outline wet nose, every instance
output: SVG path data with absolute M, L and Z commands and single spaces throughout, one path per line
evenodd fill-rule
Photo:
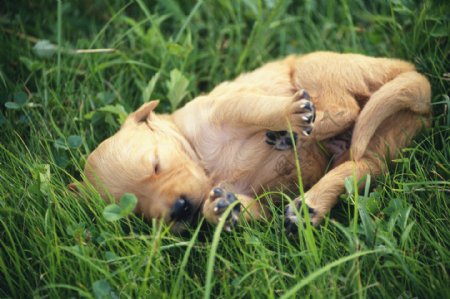
M 170 211 L 170 218 L 175 221 L 186 220 L 190 218 L 192 211 L 192 206 L 187 199 L 183 196 L 178 198 L 177 198 Z

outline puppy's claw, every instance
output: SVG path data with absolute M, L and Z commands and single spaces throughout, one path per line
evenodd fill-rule
M 303 99 L 299 101 L 300 105 L 300 108 L 307 111 L 313 111 L 314 109 L 314 105 L 308 100 Z
M 234 200 L 230 202 L 224 199 L 223 199 L 219 201 L 214 208 L 214 212 L 219 214 L 223 213 Z
M 311 106 L 310 103 L 305 101 L 306 102 L 300 103 L 300 108 L 303 109 L 311 110 Z
M 311 134 L 312 130 L 312 128 L 305 128 L 302 132 L 303 135 L 305 136 L 309 136 Z
M 220 197 L 223 196 L 223 189 L 219 188 L 215 188 L 211 191 L 210 195 L 210 199 L 215 200 L 215 199 Z
M 298 93 L 299 98 L 301 99 L 305 99 L 309 101 L 311 100 L 311 98 L 309 94 L 305 89 L 301 89 Z
M 305 121 L 309 123 L 311 123 L 313 120 L 313 115 L 312 113 L 308 113 L 304 115 L 303 114 L 302 119 Z

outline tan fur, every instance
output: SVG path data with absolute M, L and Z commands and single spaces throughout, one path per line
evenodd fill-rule
M 302 56 L 290 56 L 283 60 L 269 63 L 254 71 L 240 76 L 233 81 L 220 84 L 207 95 L 199 96 L 171 115 L 157 115 L 152 112 L 158 102 L 150 102 L 131 114 L 118 133 L 103 142 L 89 157 L 85 169 L 86 177 L 105 198 L 109 192 L 116 199 L 126 192 L 133 192 L 140 198 L 137 211 L 149 218 L 162 218 L 169 222 L 168 212 L 178 196 L 186 196 L 203 214 L 208 221 L 217 223 L 221 215 L 213 210 L 217 202 L 209 197 L 210 192 L 216 185 L 236 194 L 248 218 L 266 215 L 260 208 L 265 202 L 255 203 L 254 196 L 266 190 L 295 186 L 297 179 L 294 151 L 276 151 L 264 142 L 267 130 L 276 131 L 287 130 L 290 124 L 295 132 L 300 133 L 305 124 L 299 116 L 299 92 L 302 88 L 308 91 L 317 110 L 313 133 L 308 137 L 301 137 L 297 144 L 303 183 L 308 190 L 305 196 L 306 203 L 317 211 L 312 220 L 317 225 L 333 206 L 343 189 L 344 178 L 355 174 L 359 178 L 369 173 L 376 175 L 383 171 L 386 159 L 392 159 L 402 147 L 407 146 L 423 125 L 423 116 L 426 124 L 430 113 L 430 87 L 426 78 L 416 72 L 413 65 L 400 60 L 368 57 L 364 55 L 317 52 Z M 331 138 L 353 129 L 350 153 L 342 155 L 335 168 L 325 174 L 329 158 L 318 143 L 326 144 Z

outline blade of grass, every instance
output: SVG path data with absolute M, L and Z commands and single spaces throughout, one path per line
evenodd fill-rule
M 380 250 L 375 250 L 363 251 L 355 253 L 349 256 L 343 257 L 333 262 L 326 265 L 310 274 L 299 282 L 285 293 L 279 298 L 282 299 L 289 298 L 293 296 L 304 287 L 322 275 L 328 272 L 333 268 L 343 264 L 348 261 L 352 260 L 365 255 L 377 253 L 382 252 L 387 252 L 383 249 L 378 249 Z

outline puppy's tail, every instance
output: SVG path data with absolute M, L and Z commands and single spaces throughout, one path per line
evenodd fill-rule
M 425 115 L 430 113 L 431 109 L 430 100 L 431 102 L 431 88 L 427 79 L 422 75 L 414 71 L 409 71 L 398 75 L 392 80 L 385 84 L 371 96 L 369 100 L 362 110 L 356 121 L 352 136 L 351 151 L 354 161 L 362 158 L 371 139 L 378 128 L 385 119 L 403 110 L 407 109 L 419 114 Z

